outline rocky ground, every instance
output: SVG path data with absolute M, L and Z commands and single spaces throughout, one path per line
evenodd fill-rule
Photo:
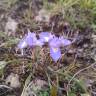
M 96 5 L 96 1 L 86 0 L 85 1 L 81 0 L 68 0 L 70 1 L 62 0 L 8 0 L 4 0 L 0 1 L 0 96 L 96 96 L 96 40 Z M 63 35 L 64 37 L 69 39 L 75 42 L 70 46 L 68 46 L 64 48 L 62 48 L 62 52 L 63 54 L 61 59 L 56 63 L 50 58 L 49 54 L 49 50 L 46 46 L 43 48 L 36 47 L 35 49 L 31 48 L 26 48 L 22 51 L 24 51 L 24 55 L 21 54 L 21 50 L 17 48 L 18 43 L 22 37 L 27 33 L 29 29 L 32 32 L 36 32 L 37 34 L 43 31 L 46 32 L 46 31 L 51 32 L 57 36 L 58 37 Z

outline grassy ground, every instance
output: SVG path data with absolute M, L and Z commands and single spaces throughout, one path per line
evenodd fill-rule
M 96 94 L 96 58 L 95 53 L 96 55 L 96 0 L 4 0 L 0 2 L 0 57 L 0 96 L 95 96 Z M 61 49 L 64 54 L 62 54 L 62 58 L 56 63 L 53 61 L 49 55 L 49 50 L 46 46 L 42 48 L 37 47 L 34 49 L 30 48 L 26 48 L 22 51 L 24 51 L 24 55 L 22 57 L 21 52 L 21 50 L 17 49 L 17 45 L 21 38 L 26 34 L 28 29 L 32 31 L 33 32 L 39 33 L 42 31 L 49 31 L 53 33 L 57 36 L 61 36 L 62 35 L 67 38 L 71 40 L 75 40 L 73 39 L 77 37 L 76 42 L 70 46 Z

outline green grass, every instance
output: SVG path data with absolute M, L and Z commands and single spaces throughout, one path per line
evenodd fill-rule
M 2 0 L 1 2 L 0 0 L 0 5 L 4 6 L 3 7 L 7 9 L 7 8 L 11 8 L 18 0 Z
M 47 1 L 48 0 L 44 0 L 44 5 L 45 3 L 44 8 L 45 8 L 51 11 L 53 15 L 54 14 L 59 13 L 61 12 L 63 15 L 63 19 L 69 21 L 72 26 L 72 27 L 76 29 L 76 28 L 80 27 L 84 27 L 83 28 L 89 25 L 91 26 L 89 27 L 93 26 L 94 29 L 96 25 L 96 0 L 56 0 L 56 3 L 49 4 Z

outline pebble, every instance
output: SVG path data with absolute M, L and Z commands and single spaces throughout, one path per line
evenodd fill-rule
M 6 84 L 13 88 L 20 88 L 21 84 L 19 80 L 19 75 L 17 74 L 12 73 L 6 78 L 5 82 Z
M 5 30 L 6 34 L 8 34 L 9 37 L 12 33 L 14 35 L 16 31 L 18 23 L 13 19 L 10 17 L 9 17 L 7 22 L 5 26 Z

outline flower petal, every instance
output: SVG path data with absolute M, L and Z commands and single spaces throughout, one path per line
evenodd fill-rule
M 17 46 L 18 48 L 22 49 L 26 47 L 27 47 L 27 43 L 25 39 L 23 38 L 19 43 Z
M 50 55 L 55 62 L 59 61 L 57 60 L 60 59 L 61 55 L 61 53 L 60 48 L 56 47 L 51 47 L 50 50 Z
M 45 42 L 49 42 L 49 40 L 53 38 L 53 35 L 49 32 L 41 32 L 39 35 L 40 39 L 44 40 L 42 41 Z
M 28 32 L 28 34 L 26 38 L 26 41 L 29 46 L 33 46 L 36 45 L 37 37 L 36 39 L 36 34 L 34 33 Z
M 36 42 L 36 46 L 38 46 L 42 47 L 44 44 L 44 42 L 40 39 L 39 38 Z
M 71 44 L 72 42 L 69 40 L 62 37 L 60 38 L 59 38 L 61 42 L 61 46 L 67 46 Z
M 50 39 L 49 46 L 52 47 L 60 47 L 61 43 L 61 42 L 58 37 L 54 37 L 51 41 Z

